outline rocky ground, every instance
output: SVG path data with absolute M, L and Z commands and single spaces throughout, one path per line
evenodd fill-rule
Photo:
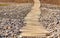
M 39 22 L 43 24 L 43 27 L 49 31 L 50 32 L 50 36 L 47 37 L 50 38 L 60 38 L 60 7 L 55 5 L 46 4 L 42 4 L 41 9 L 41 14 L 40 15 Z
M 18 36 L 21 32 L 20 31 L 21 27 L 23 27 L 25 25 L 24 20 L 24 18 L 29 12 L 31 10 L 32 4 L 18 4 L 20 5 L 16 5 L 6 6 L 0 6 L 0 38 L 18 38 Z
M 31 10 L 32 4 L 21 4 L 17 5 L 5 6 L 0 6 L 0 38 L 18 38 L 18 35 L 20 35 L 21 31 L 20 32 L 21 27 L 25 26 L 24 19 L 24 18 L 29 12 Z M 46 37 L 47 38 L 60 38 L 60 7 L 55 5 L 46 4 L 42 4 L 41 8 L 41 12 L 39 20 L 40 23 L 44 25 L 42 26 L 49 31 L 50 31 L 50 36 Z

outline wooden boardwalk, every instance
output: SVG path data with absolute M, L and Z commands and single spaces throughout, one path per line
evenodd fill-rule
M 38 22 L 39 15 L 41 14 L 40 7 L 40 1 L 38 0 L 34 0 L 34 6 L 33 6 L 31 11 L 29 12 L 25 18 L 25 22 L 27 23 L 26 26 L 22 27 L 20 31 L 21 31 L 23 32 L 19 35 L 24 38 L 36 38 L 35 36 L 42 36 L 37 38 L 39 38 L 41 38 L 43 35 L 44 37 L 48 34 L 50 33 L 42 26 L 43 25 L 39 23 L 41 22 Z M 23 37 L 23 36 L 24 36 L 25 37 Z

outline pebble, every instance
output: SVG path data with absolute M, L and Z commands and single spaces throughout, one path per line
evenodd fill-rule
M 39 22 L 42 23 L 44 28 L 50 32 L 51 32 L 51 35 L 47 37 L 52 38 L 60 38 L 59 34 L 60 36 L 60 21 L 59 23 L 60 19 L 60 7 L 56 7 L 56 5 L 44 4 L 42 4 L 41 8 L 41 12 Z M 45 8 L 46 8 L 46 9 L 45 10 Z M 58 12 L 58 10 L 59 10 L 59 11 Z
M 0 5 L 0 38 L 17 38 L 20 33 L 21 33 L 20 30 L 24 25 L 25 27 L 24 18 L 29 12 L 31 10 L 32 4 L 24 4 L 17 6 L 18 5 L 6 6 L 5 7 L 3 6 L 1 7 Z

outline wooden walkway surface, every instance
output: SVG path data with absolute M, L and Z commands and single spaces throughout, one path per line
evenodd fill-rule
M 33 6 L 31 11 L 29 12 L 25 18 L 25 22 L 27 23 L 26 26 L 22 27 L 21 29 L 22 33 L 20 35 L 21 37 L 25 36 L 23 37 L 27 37 L 27 36 L 31 38 L 32 37 L 39 36 L 44 36 L 44 37 L 48 34 L 50 33 L 42 26 L 42 23 L 41 25 L 39 21 L 38 23 L 39 15 L 41 14 L 40 7 L 40 1 L 38 0 L 34 0 L 34 6 Z M 41 37 L 37 37 L 39 38 Z

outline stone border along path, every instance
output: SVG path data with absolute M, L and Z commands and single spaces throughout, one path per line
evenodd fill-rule
M 39 15 L 41 14 L 40 7 L 40 1 L 38 0 L 34 0 L 34 6 L 33 6 L 31 11 L 29 12 L 25 18 L 26 26 L 23 27 L 19 30 L 22 32 L 19 37 L 21 38 L 22 37 L 28 37 L 26 38 L 33 37 L 40 37 L 38 38 L 42 37 L 45 37 L 48 33 L 49 35 L 49 31 L 48 31 L 44 28 L 43 28 L 42 24 L 39 23 L 41 22 L 38 22 Z

